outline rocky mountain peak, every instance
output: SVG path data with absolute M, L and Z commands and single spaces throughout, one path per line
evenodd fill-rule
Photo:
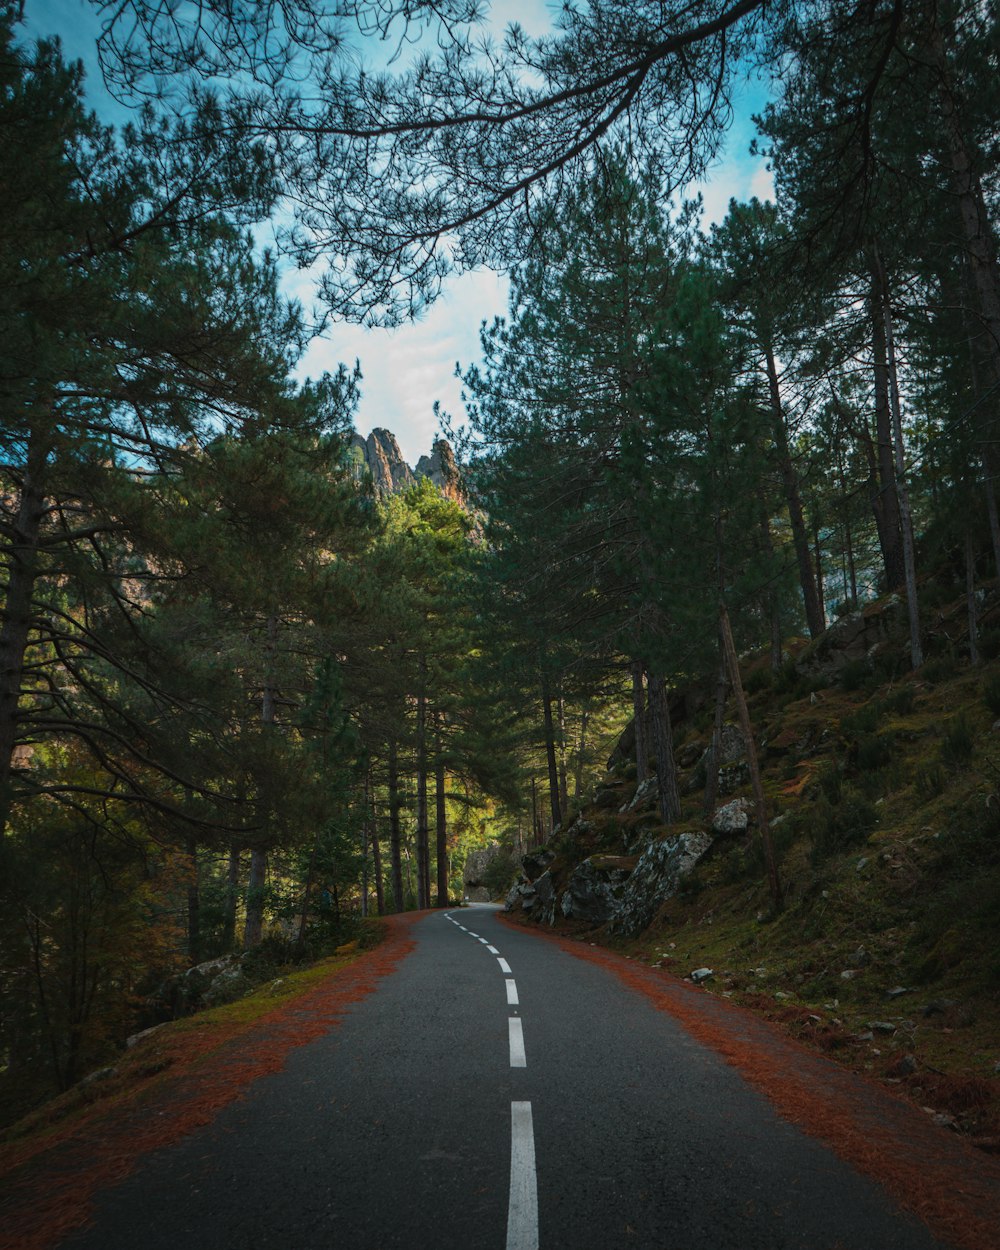
M 386 495 L 405 490 L 422 478 L 428 478 L 447 497 L 460 502 L 462 498 L 457 464 L 451 447 L 446 439 L 435 440 L 430 454 L 421 456 L 413 470 L 404 460 L 396 438 L 392 432 L 383 428 L 374 428 L 366 439 L 356 432 L 351 435 L 351 456 L 359 476 L 367 469 L 371 474 L 376 494 Z

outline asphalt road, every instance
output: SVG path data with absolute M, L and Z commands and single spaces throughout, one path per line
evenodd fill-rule
M 260 1080 L 205 1128 L 144 1161 L 129 1178 L 100 1198 L 95 1224 L 63 1243 L 72 1250 L 391 1250 L 809 1250 L 928 1250 L 941 1246 L 922 1225 L 897 1210 L 881 1190 L 779 1116 L 736 1072 L 601 966 L 581 960 L 533 934 L 502 924 L 490 906 L 427 915 L 414 926 L 417 948 L 327 1035 L 292 1052 L 283 1071 Z

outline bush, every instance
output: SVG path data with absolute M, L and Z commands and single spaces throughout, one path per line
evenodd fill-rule
M 958 669 L 957 661 L 949 655 L 927 661 L 920 671 L 921 677 L 931 685 L 937 685 L 949 680 L 956 676 Z
M 877 822 L 877 813 L 873 804 L 859 791 L 845 786 L 839 803 L 835 807 L 823 798 L 816 804 L 814 815 L 812 860 L 815 865 L 835 854 L 841 853 L 864 842 Z
M 872 734 L 876 729 L 882 714 L 882 704 L 877 700 L 871 700 L 841 720 L 841 731 L 847 735 Z
M 842 689 L 849 692 L 861 689 L 865 684 L 871 674 L 871 667 L 869 661 L 863 658 L 850 661 L 841 668 L 838 675 L 838 680 Z
M 891 734 L 866 734 L 859 738 L 857 745 L 857 753 L 856 760 L 858 770 L 862 772 L 875 771 L 885 767 L 892 761 L 893 738 Z
M 925 802 L 931 801 L 942 793 L 946 784 L 946 774 L 940 762 L 933 762 L 919 770 L 915 779 L 915 787 L 917 795 Z
M 942 763 L 958 768 L 971 760 L 974 750 L 974 742 L 972 730 L 964 713 L 953 718 L 946 730 L 939 749 L 939 753 Z
M 986 682 L 983 688 L 983 699 L 988 709 L 994 717 L 1000 717 L 1000 677 L 995 676 Z
M 881 705 L 885 711 L 903 715 L 909 714 L 913 709 L 916 693 L 913 687 L 909 685 L 905 685 L 886 696 Z
M 829 803 L 835 805 L 840 801 L 842 789 L 842 773 L 838 764 L 834 760 L 825 764 L 818 775 L 818 782 L 822 793 Z
M 752 695 L 771 688 L 774 684 L 774 674 L 769 667 L 762 666 L 750 672 L 745 679 L 744 688 L 747 695 Z

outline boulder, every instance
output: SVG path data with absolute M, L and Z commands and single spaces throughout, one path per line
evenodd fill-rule
M 555 853 L 545 848 L 522 856 L 522 869 L 528 881 L 535 881 L 544 873 L 555 858 Z
M 621 898 L 625 884 L 637 860 L 633 857 L 594 856 L 585 860 L 574 869 L 560 898 L 560 908 L 564 917 L 588 922 L 596 926 L 607 922 Z
M 729 836 L 746 833 L 749 826 L 751 803 L 746 799 L 741 797 L 734 800 L 717 809 L 712 819 L 712 832 L 720 836 Z
M 638 786 L 632 799 L 620 807 L 620 813 L 625 814 L 647 806 L 653 807 L 659 799 L 659 785 L 658 778 L 654 775 L 649 777 Z
M 610 928 L 625 936 L 635 936 L 649 925 L 662 903 L 676 894 L 681 880 L 688 875 L 712 844 L 714 838 L 704 833 L 682 833 L 650 844 L 642 853 L 622 892 L 622 897 L 610 922 Z
M 749 781 L 749 766 L 747 758 L 747 742 L 742 730 L 737 724 L 725 723 L 722 730 L 718 768 L 718 791 L 723 794 L 731 794 Z M 706 776 L 710 763 L 712 748 L 710 743 L 702 754 L 694 773 L 689 788 L 700 788 L 702 776 Z
M 534 884 L 535 894 L 535 904 L 533 910 L 533 918 L 542 923 L 553 924 L 555 919 L 556 896 L 554 882 L 550 872 L 546 871 Z
M 905 607 L 899 595 L 893 594 L 884 599 L 868 604 L 860 611 L 846 615 L 833 623 L 798 656 L 795 669 L 802 675 L 835 677 L 846 665 L 862 660 L 870 661 L 905 627 Z
M 510 856 L 510 848 L 497 843 L 492 843 L 486 847 L 471 851 L 468 856 L 463 871 L 463 897 L 473 902 L 490 902 L 489 890 L 484 880 L 485 874 L 493 862 L 502 855 Z

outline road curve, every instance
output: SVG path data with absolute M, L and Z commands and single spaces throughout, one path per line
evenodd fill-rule
M 721 1059 L 604 968 L 500 920 L 491 906 L 428 914 L 414 925 L 415 950 L 330 1032 L 292 1052 L 284 1069 L 259 1081 L 208 1126 L 143 1161 L 125 1181 L 100 1196 L 93 1224 L 63 1242 L 67 1250 L 325 1250 L 339 1246 L 371 1250 L 751 1250 L 946 1250 L 917 1219 L 898 1210 L 881 1189 L 775 1113 L 770 1104 Z

